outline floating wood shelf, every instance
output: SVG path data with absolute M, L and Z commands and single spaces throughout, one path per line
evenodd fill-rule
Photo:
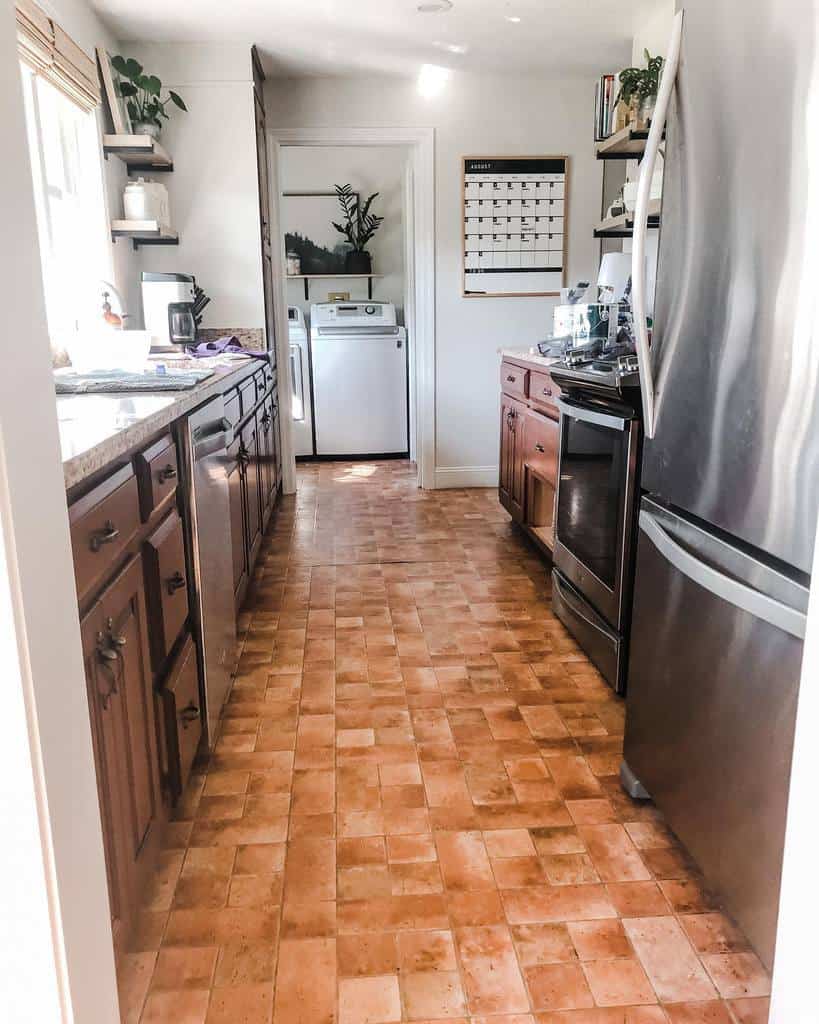
M 103 150 L 106 156 L 115 155 L 119 157 L 126 163 L 129 173 L 139 171 L 164 171 L 169 172 L 173 170 L 173 160 L 156 139 L 149 135 L 128 135 L 106 134 L 103 138 Z
M 352 280 L 356 279 L 368 281 L 368 298 L 373 299 L 372 288 L 372 281 L 375 279 L 381 279 L 386 275 L 380 274 L 345 274 L 311 274 L 287 275 L 287 280 L 300 280 L 304 282 L 304 291 L 305 301 L 309 301 L 309 282 L 312 280 Z
M 596 143 L 596 157 L 600 160 L 625 160 L 640 159 L 644 153 L 647 139 L 649 134 L 648 129 L 638 130 L 629 126 Z
M 167 230 L 155 220 L 132 221 L 128 220 L 114 220 L 111 224 L 111 234 L 114 241 L 120 238 L 131 238 L 135 250 L 144 245 L 179 245 L 178 234 Z
M 604 219 L 595 226 L 594 237 L 599 238 L 629 238 L 633 236 L 634 218 L 633 212 L 627 212 L 618 216 Z M 658 228 L 660 224 L 661 200 L 649 200 L 648 228 Z

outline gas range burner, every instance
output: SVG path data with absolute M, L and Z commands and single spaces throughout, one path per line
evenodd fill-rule
M 549 372 L 564 392 L 581 394 L 591 392 L 612 397 L 622 398 L 631 396 L 633 402 L 639 405 L 639 378 L 637 357 L 634 352 L 627 352 L 618 355 L 607 351 L 592 358 L 570 360 L 569 358 L 552 365 Z

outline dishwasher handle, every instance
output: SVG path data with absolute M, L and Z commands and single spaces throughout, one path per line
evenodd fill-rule
M 233 425 L 227 418 L 223 417 L 213 423 L 198 429 L 193 436 L 193 453 L 194 461 L 199 461 L 217 452 L 227 449 L 232 443 L 234 439 L 234 432 Z

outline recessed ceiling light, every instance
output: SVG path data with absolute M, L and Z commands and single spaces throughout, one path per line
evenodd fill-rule
M 418 5 L 417 10 L 421 13 L 442 13 L 452 9 L 453 5 L 452 0 L 427 0 Z
M 505 20 L 511 23 L 516 24 L 520 23 L 522 19 L 520 16 L 511 15 L 505 16 Z

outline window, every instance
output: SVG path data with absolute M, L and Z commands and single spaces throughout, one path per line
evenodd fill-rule
M 102 303 L 100 281 L 111 277 L 112 256 L 108 229 L 98 130 L 95 112 L 84 110 L 48 81 L 21 62 L 21 69 L 34 187 L 48 326 L 53 350 L 70 349 L 77 336 L 99 322 Z

